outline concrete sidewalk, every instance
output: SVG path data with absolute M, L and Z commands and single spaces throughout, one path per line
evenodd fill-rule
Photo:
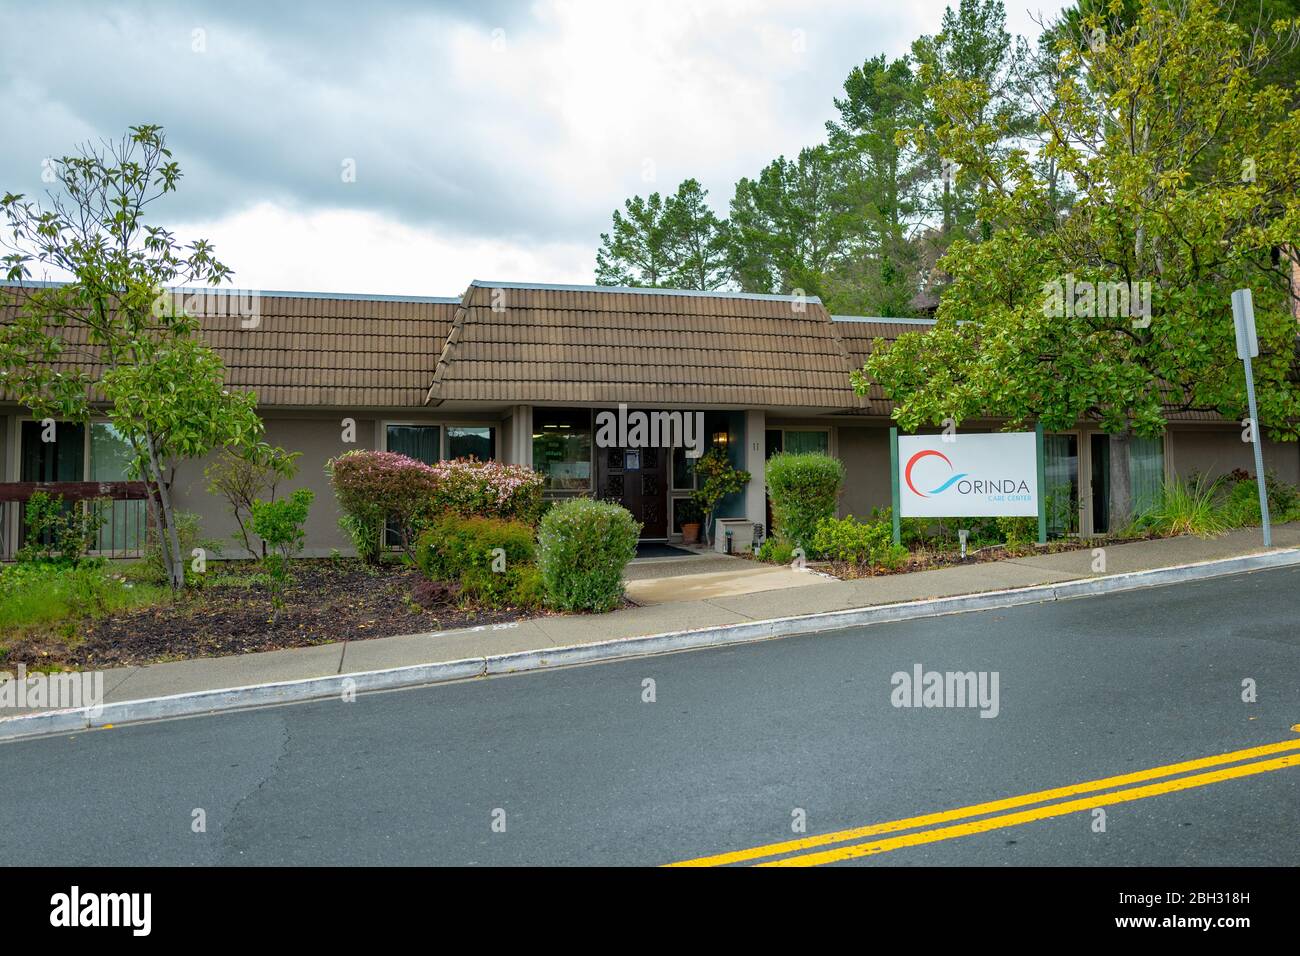
M 1091 549 L 847 581 L 829 580 L 806 572 L 750 567 L 750 574 L 771 575 L 772 588 L 733 595 L 720 588 L 680 586 L 688 578 L 716 578 L 721 572 L 634 581 L 630 587 L 679 586 L 683 597 L 696 592 L 700 597 L 625 609 L 602 615 L 542 617 L 515 623 L 218 658 L 207 658 L 114 669 L 103 673 L 106 704 L 260 684 L 309 679 L 534 651 L 544 654 L 546 650 L 759 621 L 1052 584 L 1263 553 L 1259 529 L 1246 529 L 1211 539 L 1184 537 L 1106 547 L 1106 575 L 1093 574 Z M 1274 528 L 1274 548 L 1300 548 L 1300 523 Z M 796 586 L 780 586 L 785 576 L 797 576 Z M 23 712 L 11 709 L 2 716 L 16 716 Z
M 548 616 L 507 625 L 366 640 L 220 658 L 207 658 L 115 669 L 105 672 L 105 700 L 110 702 L 253 684 L 349 673 L 596 642 L 751 621 L 1062 582 L 1098 576 L 1092 572 L 1093 552 L 1085 550 L 974 564 L 903 575 L 893 575 L 835 582 L 784 568 L 772 568 L 771 574 L 800 577 L 803 584 L 737 595 L 720 594 L 660 603 L 591 616 Z M 1245 529 L 1212 539 L 1183 537 L 1107 547 L 1106 574 L 1131 572 L 1254 553 L 1263 551 L 1259 529 Z M 1274 528 L 1274 547 L 1300 547 L 1300 523 Z

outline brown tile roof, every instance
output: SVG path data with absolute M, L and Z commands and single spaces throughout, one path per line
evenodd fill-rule
M 851 368 L 861 370 L 873 348 L 875 339 L 884 339 L 891 343 L 905 332 L 925 332 L 933 323 L 917 320 L 905 321 L 877 318 L 837 317 L 833 325 L 848 354 Z M 886 416 L 890 415 L 893 406 L 879 385 L 873 382 L 866 400 L 865 413 Z
M 203 336 L 225 361 L 229 386 L 256 391 L 260 404 L 270 406 L 421 407 L 458 300 L 413 299 L 262 293 L 257 301 L 257 326 L 246 329 L 236 300 L 220 311 L 234 314 L 202 314 L 200 319 Z M 14 305 L 0 305 L 0 323 L 13 315 Z M 63 366 L 93 367 L 95 363 L 72 360 Z M 71 344 L 85 343 L 84 336 L 64 335 Z
M 788 297 L 669 293 L 658 290 L 600 290 L 475 282 L 467 292 L 432 378 L 429 402 L 507 398 L 521 402 L 621 402 L 659 406 L 693 404 L 844 409 L 861 407 L 850 386 L 848 358 L 819 299 L 799 303 Z

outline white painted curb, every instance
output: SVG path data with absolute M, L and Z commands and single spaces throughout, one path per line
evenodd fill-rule
M 1127 591 L 1267 569 L 1300 566 L 1300 549 L 1285 549 L 1192 564 L 1043 585 L 741 623 L 639 637 L 346 674 L 109 703 L 96 712 L 92 708 L 46 711 L 0 719 L 0 740 L 68 733 L 99 727 L 343 696 L 345 691 L 363 692 L 427 685 L 490 675 L 508 674 L 741 643 L 869 625 Z

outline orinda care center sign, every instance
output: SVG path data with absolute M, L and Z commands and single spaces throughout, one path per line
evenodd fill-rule
M 1039 507 L 1037 435 L 1033 432 L 1016 433 L 898 436 L 898 465 L 899 513 L 904 517 L 929 517 L 1038 516 Z

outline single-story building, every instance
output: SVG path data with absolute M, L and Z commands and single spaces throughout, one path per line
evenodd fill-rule
M 817 298 L 731 293 L 474 281 L 460 298 L 433 298 L 265 292 L 201 314 L 205 336 L 226 362 L 229 386 L 257 392 L 269 442 L 301 453 L 299 477 L 289 485 L 315 489 L 305 554 L 319 556 L 350 550 L 325 473 L 326 461 L 357 447 L 396 451 L 427 461 L 467 456 L 530 465 L 545 475 L 547 497 L 587 495 L 620 501 L 643 523 L 645 540 L 679 540 L 678 504 L 695 487 L 694 460 L 684 447 L 626 447 L 598 442 L 596 415 L 620 409 L 701 413 L 705 446 L 722 446 L 734 463 L 756 476 L 745 491 L 724 502 L 722 515 L 769 523 L 762 478 L 765 459 L 777 451 L 823 451 L 842 459 L 848 473 L 839 511 L 861 516 L 890 502 L 889 447 L 890 404 L 878 388 L 861 397 L 850 386 L 850 371 L 861 367 L 875 340 L 925 328 L 931 320 L 832 316 Z M 0 473 L 5 481 L 108 481 L 123 478 L 124 445 L 107 422 L 60 426 L 52 442 L 25 408 L 0 404 Z M 1136 496 L 1152 495 L 1166 476 L 1254 469 L 1251 446 L 1241 440 L 1241 424 L 1199 412 L 1174 414 L 1163 439 L 1133 443 L 1133 482 Z M 1107 440 L 1094 426 L 1084 425 L 1046 437 L 1048 492 L 1058 495 L 1053 520 L 1058 531 L 1088 534 L 1106 531 Z M 199 514 L 206 537 L 228 541 L 235 528 L 222 500 L 207 493 L 202 461 L 181 466 L 172 483 L 178 508 Z M 118 501 L 100 538 L 103 551 L 115 554 L 137 553 L 144 528 L 144 502 Z M 1265 467 L 1288 482 L 1300 482 L 1300 450 L 1295 443 L 1264 443 Z M 4 504 L 0 551 L 12 556 L 19 539 L 18 504 Z M 963 431 L 996 430 L 996 422 L 967 422 Z

